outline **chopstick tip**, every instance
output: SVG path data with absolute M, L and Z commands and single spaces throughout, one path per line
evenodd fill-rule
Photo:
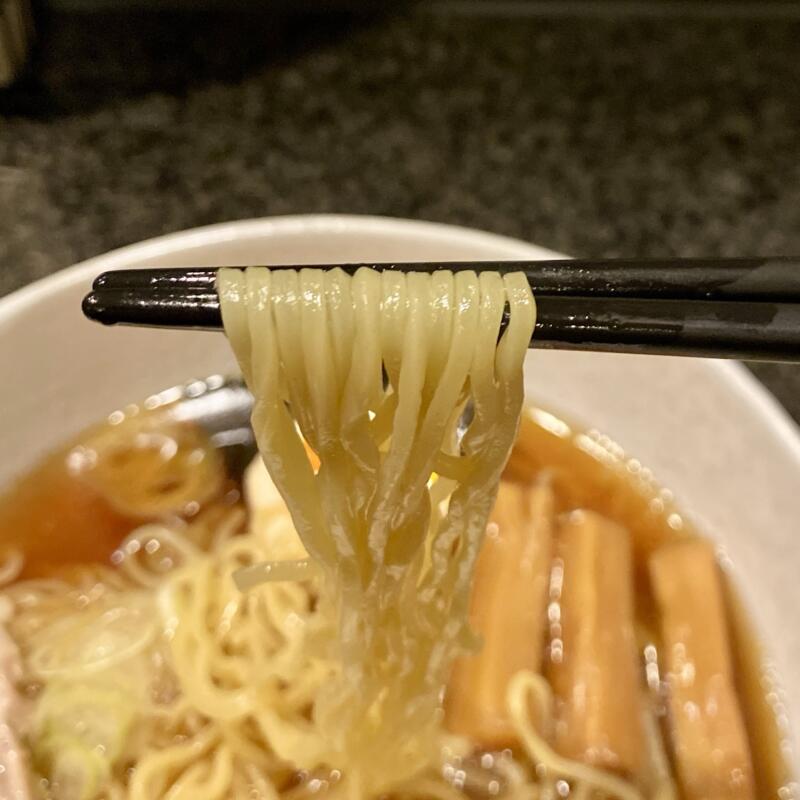
M 110 272 L 103 272 L 98 275 L 94 280 L 92 286 L 92 290 L 95 291 L 105 288 L 108 282 Z
M 82 309 L 84 316 L 93 321 L 108 325 L 114 324 L 108 318 L 106 305 L 102 301 L 100 297 L 93 291 L 85 296 L 82 302 Z

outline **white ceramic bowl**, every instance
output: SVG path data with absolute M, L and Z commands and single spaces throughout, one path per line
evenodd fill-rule
M 221 334 L 102 328 L 83 319 L 79 304 L 97 272 L 146 264 L 171 266 L 412 260 L 511 259 L 554 257 L 553 253 L 518 241 L 455 227 L 383 218 L 347 216 L 298 216 L 228 223 L 162 237 L 87 261 L 0 300 L 0 440 L 3 444 L 0 486 L 71 434 L 114 409 L 189 378 L 235 370 L 225 338 Z M 535 401 L 608 434 L 652 469 L 707 534 L 723 545 L 737 569 L 742 590 L 784 680 L 790 717 L 800 718 L 800 673 L 791 666 L 800 663 L 800 627 L 795 624 L 800 598 L 798 539 L 800 532 L 800 434 L 776 401 L 739 364 L 689 359 L 546 352 L 530 353 L 526 376 L 528 392 Z

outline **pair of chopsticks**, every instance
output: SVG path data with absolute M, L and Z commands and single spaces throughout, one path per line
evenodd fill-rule
M 417 271 L 454 270 L 525 272 L 536 299 L 538 314 L 532 347 L 682 355 L 776 361 L 800 361 L 800 258 L 708 259 L 502 261 L 325 265 L 320 268 L 340 267 L 351 273 L 363 265 L 381 270 Z M 188 268 L 119 270 L 100 274 L 82 305 L 86 316 L 101 323 L 178 328 L 218 329 L 222 326 L 215 268 Z

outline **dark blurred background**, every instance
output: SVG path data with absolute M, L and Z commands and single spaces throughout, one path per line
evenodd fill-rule
M 61 0 L 33 5 L 29 56 L 23 64 L 17 35 L 16 81 L 0 91 L 0 294 L 110 248 L 178 229 L 236 218 L 303 212 L 349 212 L 412 217 L 468 225 L 518 237 L 576 256 L 800 254 L 800 4 L 793 2 L 540 2 L 536 0 L 454 0 L 422 3 L 312 2 L 233 2 Z M 752 369 L 800 421 L 800 368 L 752 364 Z M 22 0 L 0 0 L 0 34 L 17 34 Z

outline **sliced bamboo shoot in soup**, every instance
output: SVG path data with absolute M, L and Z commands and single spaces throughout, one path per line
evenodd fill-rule
M 687 800 L 721 799 L 748 800 L 755 797 L 753 770 L 749 744 L 735 684 L 727 617 L 719 572 L 712 549 L 708 543 L 695 540 L 666 545 L 654 553 L 650 562 L 654 591 L 660 616 L 664 664 L 669 695 L 669 713 L 667 726 L 677 768 Z
M 593 512 L 578 510 L 568 513 L 559 525 L 553 585 L 553 608 L 547 670 L 556 696 L 555 748 L 564 756 L 617 772 L 633 779 L 642 776 L 644 761 L 643 710 L 640 703 L 641 674 L 634 632 L 633 576 L 630 534 L 625 529 Z
M 477 565 L 472 590 L 470 620 L 474 630 L 484 639 L 480 653 L 457 660 L 450 680 L 446 705 L 446 723 L 449 730 L 466 737 L 486 750 L 498 750 L 515 745 L 517 736 L 507 712 L 506 697 L 509 680 L 518 671 L 524 669 L 540 672 L 544 651 L 549 578 L 553 554 L 554 503 L 552 491 L 546 479 L 530 487 L 505 481 L 501 483 Z

